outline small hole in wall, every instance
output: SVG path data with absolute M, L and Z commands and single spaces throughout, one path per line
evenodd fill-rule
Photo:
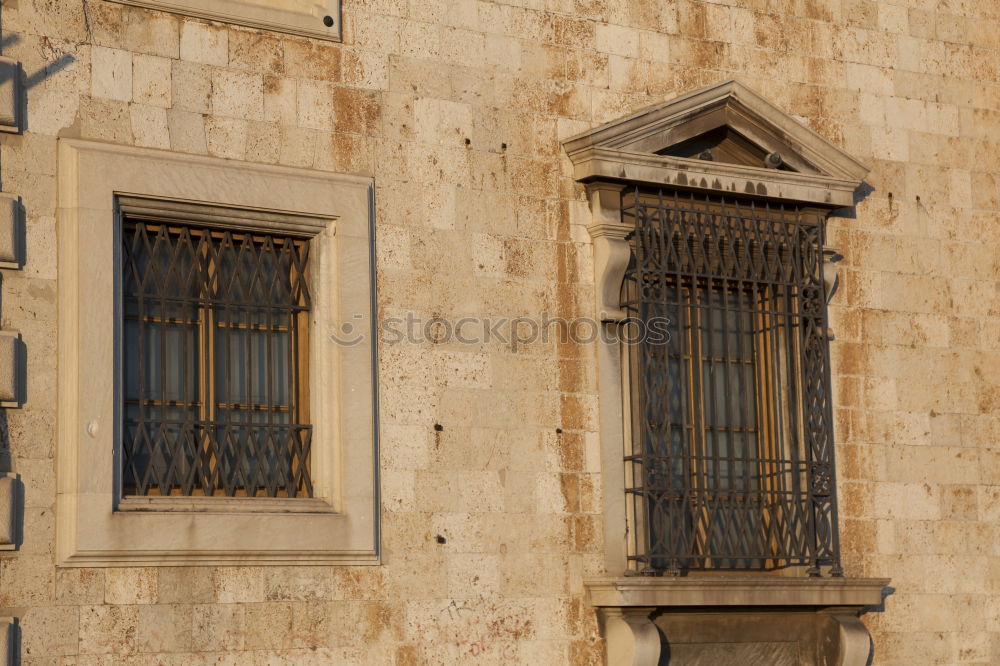
M 506 151 L 507 149 L 507 145 L 506 143 L 502 143 L 501 146 L 501 151 Z
M 442 432 L 444 429 L 443 425 L 435 423 L 433 427 L 435 431 Z
M 446 539 L 445 537 L 439 534 L 437 535 L 436 535 L 435 539 L 438 544 L 445 544 L 447 540 Z
M 916 197 L 916 201 L 919 202 L 921 201 L 921 198 L 918 194 Z
M 890 201 L 893 197 L 893 193 L 891 192 L 889 192 L 887 196 Z
M 556 434 L 562 434 L 563 432 L 563 430 L 562 429 L 557 427 L 555 430 Z
M 471 144 L 471 139 L 467 138 L 465 138 L 464 142 L 466 146 L 470 146 Z
M 326 27 L 332 27 L 334 24 L 334 19 L 330 16 L 328 15 L 323 17 L 323 22 Z

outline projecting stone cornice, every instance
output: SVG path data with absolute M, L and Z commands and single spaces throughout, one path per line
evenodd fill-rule
M 581 182 L 607 181 L 672 187 L 732 196 L 764 197 L 835 207 L 854 205 L 854 193 L 870 168 L 738 81 L 731 80 L 679 97 L 567 139 L 563 145 L 574 166 L 574 178 Z
M 854 202 L 854 193 L 861 181 L 849 180 L 749 166 L 632 152 L 591 146 L 574 154 L 574 180 L 586 183 L 597 181 L 626 183 L 636 185 L 673 186 L 679 188 L 733 196 L 767 197 L 834 207 L 851 206 Z

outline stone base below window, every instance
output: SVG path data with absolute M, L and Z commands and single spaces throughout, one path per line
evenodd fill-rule
M 862 579 L 714 576 L 701 578 L 618 578 L 587 581 L 590 603 L 597 609 L 606 645 L 608 666 L 866 666 L 871 648 L 870 636 L 858 615 L 881 605 L 888 579 Z

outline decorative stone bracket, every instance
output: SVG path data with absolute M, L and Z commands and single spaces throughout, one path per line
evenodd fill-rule
M 625 273 L 629 263 L 631 251 L 626 239 L 631 229 L 622 221 L 621 208 L 621 194 L 625 187 L 621 184 L 598 182 L 587 185 L 593 222 L 587 227 L 594 244 L 594 256 L 596 303 L 596 314 L 601 321 L 620 322 L 628 315 L 621 309 L 620 292 Z
M 797 578 L 781 576 L 738 577 L 729 575 L 679 578 L 611 578 L 586 581 L 589 601 L 598 611 L 606 644 L 608 666 L 659 666 L 664 639 L 677 651 L 686 646 L 689 654 L 700 650 L 712 655 L 714 649 L 727 650 L 736 664 L 741 660 L 731 652 L 738 646 L 750 653 L 756 650 L 775 650 L 775 631 L 784 642 L 805 641 L 810 643 L 809 649 L 796 651 L 816 656 L 797 663 L 805 665 L 866 666 L 870 647 L 869 633 L 858 617 L 864 607 L 882 604 L 882 591 L 889 584 L 889 579 Z M 775 627 L 774 618 L 777 613 L 785 620 L 794 619 L 804 630 L 798 635 L 788 636 L 790 628 Z M 767 628 L 763 636 L 758 630 L 762 625 Z M 775 657 L 775 663 L 788 663 Z

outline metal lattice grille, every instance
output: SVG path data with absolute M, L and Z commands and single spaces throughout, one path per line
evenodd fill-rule
M 122 482 L 124 495 L 312 497 L 309 463 L 312 430 L 308 422 L 308 402 L 304 396 L 307 368 L 309 289 L 306 271 L 309 245 L 307 239 L 220 229 L 129 220 L 122 223 L 123 341 L 123 431 Z
M 690 569 L 769 569 L 806 564 L 814 576 L 827 564 L 835 576 L 840 574 L 834 486 L 826 311 L 822 278 L 822 219 L 795 208 L 637 190 L 625 196 L 623 215 L 636 226 L 631 238 L 634 255 L 622 290 L 627 311 L 649 331 L 658 325 L 669 333 L 667 343 L 648 341 L 627 348 L 631 406 L 626 488 L 630 509 L 630 559 L 634 570 L 645 574 L 676 573 Z

